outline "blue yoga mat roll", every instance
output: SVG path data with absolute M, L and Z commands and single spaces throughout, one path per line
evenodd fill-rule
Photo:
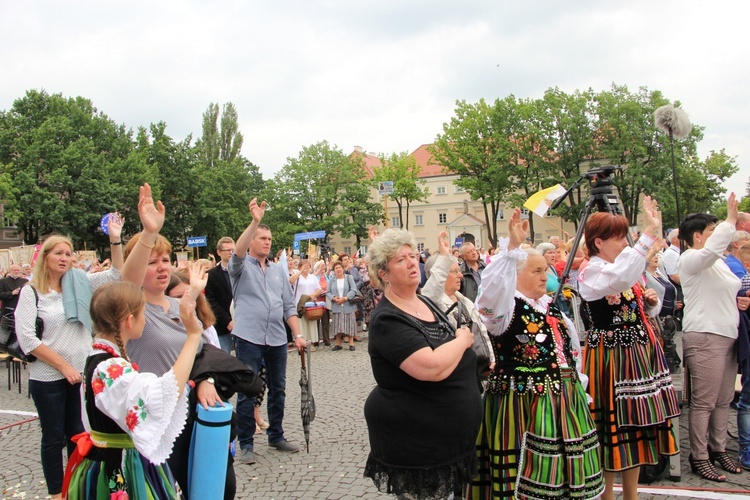
M 226 401 L 223 406 L 217 405 L 206 410 L 198 403 L 197 408 L 197 415 L 194 426 L 190 449 L 189 473 L 189 493 L 191 498 L 223 498 L 225 485 L 233 406 Z

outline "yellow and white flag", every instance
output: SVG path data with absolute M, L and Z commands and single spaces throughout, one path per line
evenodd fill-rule
M 544 217 L 553 202 L 565 194 L 567 190 L 562 185 L 558 184 L 549 188 L 541 190 L 533 195 L 525 202 L 523 206 L 539 216 Z

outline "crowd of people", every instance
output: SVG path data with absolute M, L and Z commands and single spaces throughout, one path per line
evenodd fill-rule
M 509 220 L 507 236 L 486 252 L 469 241 L 451 248 L 445 232 L 438 234 L 435 254 L 418 248 L 412 234 L 402 229 L 370 230 L 368 254 L 297 257 L 286 251 L 272 255 L 272 229 L 263 223 L 266 202 L 249 201 L 250 223 L 236 241 L 227 235 L 216 243 L 217 260 L 171 262 L 172 246 L 160 233 L 167 213 L 147 184 L 140 188 L 138 210 L 142 231 L 122 241 L 123 220 L 116 214 L 109 218 L 110 261 L 80 269 L 70 240 L 62 236 L 47 237 L 28 279 L 16 264 L 0 282 L 4 314 L 14 313 L 21 348 L 38 359 L 30 364 L 30 393 L 39 412 L 42 432 L 41 462 L 51 497 L 89 498 L 121 492 L 153 498 L 189 498 L 189 453 L 196 403 L 206 408 L 225 405 L 236 392 L 236 457 L 226 442 L 227 464 L 223 498 L 235 497 L 235 462 L 254 464 L 256 440 L 264 433 L 270 448 L 291 454 L 300 450 L 283 431 L 288 352 L 356 350 L 356 342 L 368 331 L 368 352 L 376 385 L 363 407 L 371 446 L 364 472 L 381 491 L 403 498 L 614 498 L 615 474 L 620 474 L 625 499 L 637 498 L 639 469 L 679 452 L 672 421 L 681 414 L 665 350 L 667 332 L 682 331 L 690 401 L 689 462 L 695 474 L 720 482 L 750 466 L 750 321 L 746 314 L 750 301 L 750 215 L 739 213 L 734 195 L 729 196 L 725 221 L 706 214 L 691 214 L 664 236 L 657 202 L 646 196 L 642 209 L 645 227 L 634 236 L 625 217 L 601 211 L 588 217 L 581 246 L 555 237 L 532 248 L 527 223 L 517 208 Z M 727 453 L 727 426 L 738 364 L 742 371 L 743 388 L 738 406 L 739 460 Z M 561 283 L 573 289 L 581 304 L 552 301 Z M 262 420 L 260 408 L 265 399 L 268 421 Z M 63 448 L 68 448 L 68 466 L 64 469 Z

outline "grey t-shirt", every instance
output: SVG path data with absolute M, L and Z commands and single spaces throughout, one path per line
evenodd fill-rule
M 126 346 L 129 359 L 139 365 L 139 371 L 151 373 L 161 376 L 171 369 L 183 347 L 187 334 L 179 314 L 179 300 L 166 296 L 171 306 L 167 312 L 160 306 L 146 303 L 145 314 L 145 326 L 141 338 L 130 340 Z M 203 338 L 200 345 L 202 349 Z

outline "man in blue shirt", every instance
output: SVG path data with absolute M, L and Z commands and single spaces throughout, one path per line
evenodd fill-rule
M 287 271 L 269 260 L 272 238 L 270 227 L 260 224 L 265 212 L 266 202 L 258 203 L 256 197 L 248 204 L 253 220 L 237 241 L 228 266 L 235 304 L 235 324 L 231 333 L 235 336 L 237 357 L 258 373 L 264 360 L 267 377 L 269 427 L 267 431 L 269 446 L 281 451 L 298 452 L 299 448 L 286 440 L 282 425 L 284 414 L 287 358 L 287 339 L 284 322 L 285 320 L 291 329 L 295 344 L 300 353 L 305 349 L 306 342 L 300 333 L 297 313 Z M 255 399 L 239 395 L 237 405 L 239 442 L 241 450 L 239 458 L 240 462 L 248 464 L 255 463 L 254 436 L 256 425 L 254 414 Z

